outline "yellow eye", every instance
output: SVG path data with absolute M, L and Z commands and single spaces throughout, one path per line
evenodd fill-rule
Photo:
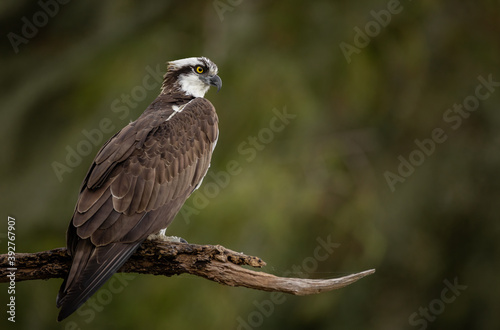
M 196 68 L 196 72 L 200 74 L 204 72 L 204 68 L 201 66 L 197 66 Z

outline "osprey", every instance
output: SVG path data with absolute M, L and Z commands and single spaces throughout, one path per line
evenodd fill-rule
M 217 66 L 206 57 L 194 57 L 169 62 L 159 96 L 149 106 L 136 121 L 132 122 L 109 139 L 98 152 L 82 184 L 72 219 L 67 230 L 67 247 L 73 261 L 68 275 L 62 284 L 57 297 L 57 306 L 60 310 L 58 321 L 65 319 L 86 301 L 123 265 L 149 235 L 158 234 L 165 238 L 165 231 L 192 192 L 200 185 L 210 165 L 211 156 L 218 137 L 218 118 L 214 107 L 204 96 L 212 84 L 220 90 L 222 83 Z

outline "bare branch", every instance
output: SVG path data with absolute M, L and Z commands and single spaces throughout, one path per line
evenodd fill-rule
M 316 279 L 284 278 L 243 268 L 244 265 L 259 268 L 267 265 L 260 258 L 247 255 L 233 251 L 219 245 L 201 245 L 147 240 L 141 246 L 118 272 L 149 274 L 169 276 L 187 273 L 198 276 L 229 286 L 239 286 L 266 291 L 284 292 L 295 295 L 310 295 L 341 288 L 355 282 L 363 277 L 375 273 L 374 269 L 334 279 Z M 33 253 L 19 253 L 15 255 L 15 281 L 57 278 L 64 278 L 69 270 L 71 259 L 65 248 L 59 248 L 48 251 Z M 0 256 L 0 282 L 9 282 L 8 255 L 4 254 Z

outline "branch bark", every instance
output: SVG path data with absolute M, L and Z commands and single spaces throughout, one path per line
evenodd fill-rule
M 259 290 L 281 292 L 297 295 L 309 295 L 338 289 L 353 283 L 362 278 L 375 272 L 373 269 L 334 279 L 319 279 L 285 278 L 244 268 L 240 266 L 248 266 L 260 268 L 267 264 L 259 258 L 239 253 L 228 249 L 220 245 L 203 245 L 169 242 L 158 240 L 152 241 L 146 240 L 131 258 L 122 266 L 118 272 L 148 274 L 168 276 L 177 275 L 186 273 L 198 276 L 229 286 L 240 286 Z M 47 251 L 34 253 L 15 253 L 15 281 L 20 281 L 66 277 L 72 260 L 64 247 Z M 7 254 L 2 254 L 0 258 L 0 282 L 8 282 L 12 279 L 6 276 L 10 274 Z

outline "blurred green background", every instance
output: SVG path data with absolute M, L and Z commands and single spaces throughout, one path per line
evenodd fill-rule
M 0 252 L 6 253 L 7 215 L 16 217 L 16 251 L 33 252 L 63 246 L 80 184 L 97 150 L 111 135 L 139 115 L 158 94 L 160 86 L 152 73 L 166 70 L 165 61 L 204 55 L 216 62 L 224 85 L 219 94 L 212 90 L 206 96 L 216 107 L 220 120 L 220 137 L 205 184 L 191 197 L 167 233 L 183 237 L 192 243 L 217 244 L 263 258 L 269 264 L 263 271 L 278 275 L 314 278 L 332 278 L 372 268 L 378 272 L 342 290 L 306 297 L 284 296 L 273 304 L 271 293 L 223 286 L 194 276 L 160 277 L 141 275 L 121 277 L 121 286 L 103 289 L 94 296 L 94 307 L 88 305 L 62 323 L 56 323 L 55 297 L 62 280 L 21 282 L 16 286 L 16 324 L 6 321 L 7 285 L 0 285 L 2 329 L 500 329 L 499 281 L 500 123 L 500 84 L 481 87 L 479 77 L 500 82 L 499 1 L 458 2 L 454 1 L 283 1 L 73 1 L 63 4 L 53 1 L 4 1 L 0 6 L 0 24 L 2 33 L 0 90 L 1 202 Z M 322 240 L 337 244 L 320 260 L 314 253 Z M 434 129 L 441 129 L 447 140 L 441 143 L 430 143 Z M 452 113 L 454 104 L 461 105 L 466 99 L 473 112 Z M 238 164 L 238 173 L 220 180 L 229 164 Z M 68 170 L 58 178 L 53 168 L 54 162 L 66 165 Z M 114 130 L 95 134 L 103 120 Z M 68 149 L 81 152 L 68 166 Z M 387 184 L 388 171 L 404 180 Z M 340 45 L 354 47 L 358 48 L 346 57 Z M 416 145 L 415 140 L 426 142 L 428 156 Z M 416 164 L 412 170 L 399 163 L 411 160 Z M 275 114 L 287 111 L 289 118 L 283 121 Z M 483 100 L 475 98 L 477 87 Z M 92 141 L 84 132 L 94 132 Z

